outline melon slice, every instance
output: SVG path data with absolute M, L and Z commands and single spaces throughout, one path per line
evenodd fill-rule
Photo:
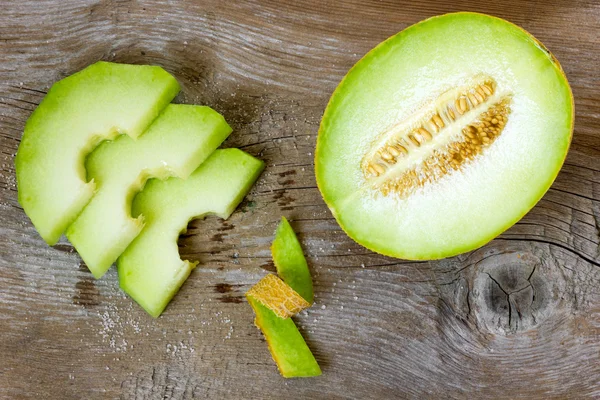
M 282 376 L 286 378 L 303 377 L 312 377 L 321 375 L 321 370 L 310 349 L 295 324 L 291 318 L 283 319 L 279 317 L 269 309 L 252 297 L 248 297 L 248 301 L 254 310 L 256 315 L 255 322 L 256 326 L 262 331 L 268 344 L 269 350 Z
M 312 304 L 314 298 L 312 281 L 309 269 L 299 241 L 291 226 L 286 218 L 282 217 L 276 231 L 274 240 L 271 246 L 272 257 L 278 273 L 279 277 L 296 291 L 307 301 Z
M 122 289 L 144 308 L 152 317 L 158 317 L 181 286 L 197 263 L 179 259 L 177 240 L 180 233 L 185 230 L 190 220 L 214 214 L 222 218 L 228 218 L 249 190 L 264 168 L 263 162 L 237 149 L 217 150 L 186 179 L 172 178 L 163 181 L 155 179 L 149 181 L 142 192 L 135 197 L 132 207 L 132 215 L 136 217 L 141 214 L 145 216 L 145 226 L 117 261 L 120 285 Z
M 44 240 L 50 245 L 55 244 L 63 232 L 75 219 L 94 194 L 95 186 L 93 182 L 85 183 L 84 157 L 102 140 L 112 138 L 123 132 L 135 139 L 146 129 L 159 113 L 175 96 L 179 90 L 178 82 L 160 67 L 129 65 L 99 62 L 54 84 L 46 96 L 27 121 L 22 139 L 16 157 L 16 168 L 19 202 Z
M 511 226 L 533 207 L 552 184 L 567 154 L 572 134 L 574 111 L 570 87 L 558 62 L 542 44 L 522 29 L 502 19 L 475 13 L 457 13 L 432 18 L 410 27 L 380 44 L 355 65 L 334 92 L 321 122 L 315 157 L 316 180 L 323 197 L 340 225 L 355 241 L 379 253 L 406 259 L 437 259 L 462 253 L 483 245 Z
M 294 322 L 291 318 L 282 319 L 254 297 L 251 289 L 246 296 L 256 315 L 255 324 L 264 334 L 271 354 L 282 376 L 286 378 L 301 377 L 312 377 L 321 375 L 321 369 Z M 297 293 L 301 295 L 307 302 L 312 304 L 313 298 L 313 285 L 309 270 L 300 245 L 294 232 L 286 219 L 283 218 L 277 229 L 275 238 L 271 248 L 273 259 L 280 277 Z
M 187 178 L 222 142 L 232 130 L 222 116 L 208 107 L 172 104 L 167 106 L 144 134 L 135 141 L 125 134 L 112 141 L 108 141 L 101 144 L 91 153 L 86 162 L 88 180 L 93 180 L 97 188 L 97 192 L 75 221 L 66 231 L 67 236 L 95 277 L 99 279 L 139 233 L 145 224 L 143 214 L 134 219 L 130 216 L 131 203 L 136 192 L 140 190 L 148 178 L 157 178 L 164 179 L 172 175 L 182 178 Z

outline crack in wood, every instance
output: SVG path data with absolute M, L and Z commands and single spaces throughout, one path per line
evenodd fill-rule
M 566 251 L 575 255 L 589 263 L 597 267 L 600 267 L 600 262 L 596 261 L 589 257 L 563 244 L 558 243 L 547 240 L 527 237 L 519 238 L 512 238 L 506 237 L 504 233 L 501 237 L 494 239 L 499 241 L 503 240 L 508 241 L 518 241 L 540 243 L 559 247 Z

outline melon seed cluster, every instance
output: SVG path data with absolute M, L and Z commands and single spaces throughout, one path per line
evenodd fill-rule
M 496 92 L 496 84 L 491 78 L 459 91 L 456 95 L 448 96 L 448 92 L 441 94 L 433 105 L 435 111 L 427 113 L 428 117 L 415 128 L 409 129 L 391 130 L 384 132 L 383 136 L 391 136 L 381 145 L 377 144 L 377 150 L 366 155 L 361 164 L 364 175 L 370 181 L 385 195 L 392 191 L 401 196 L 405 196 L 427 183 L 434 182 L 450 171 L 460 169 L 463 164 L 471 160 L 493 141 L 503 130 L 510 112 L 509 98 L 499 100 L 492 98 Z M 420 148 L 425 146 L 425 156 L 417 157 L 419 164 L 411 166 L 411 161 L 399 168 L 394 167 L 401 161 L 407 159 Z M 465 125 L 461 130 L 461 134 L 448 139 L 456 130 L 449 127 L 458 125 L 464 120 Z M 472 110 L 471 116 L 466 115 Z M 437 141 L 438 136 L 443 139 Z
M 462 129 L 460 137 L 447 145 L 440 150 L 436 150 L 420 164 L 399 175 L 384 182 L 378 187 L 384 195 L 394 192 L 403 197 L 410 195 L 418 188 L 438 180 L 446 174 L 456 170 L 460 170 L 493 143 L 495 139 L 499 136 L 508 120 L 509 107 L 507 98 L 493 105 L 488 111 L 483 113 L 474 121 Z

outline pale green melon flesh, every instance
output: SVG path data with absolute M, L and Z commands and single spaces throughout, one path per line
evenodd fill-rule
M 54 84 L 28 120 L 16 158 L 16 173 L 20 203 L 42 237 L 48 244 L 54 244 L 91 198 L 96 186 L 85 181 L 84 158 L 100 141 L 124 133 L 134 138 L 140 135 L 180 90 L 176 80 L 160 67 L 129 65 L 99 62 Z
M 144 134 L 135 141 L 125 134 L 112 141 L 108 141 L 101 144 L 91 153 L 86 162 L 88 180 L 94 180 L 97 190 L 94 196 L 75 221 L 66 231 L 67 236 L 95 277 L 99 279 L 139 233 L 144 225 L 143 214 L 133 219 L 130 214 L 132 199 L 149 178 L 157 178 L 164 179 L 172 175 L 182 178 L 187 178 L 222 142 L 232 130 L 222 116 L 208 107 L 172 104 L 167 106 Z
M 274 240 L 271 247 L 272 257 L 278 273 L 279 277 L 303 297 L 308 302 L 312 304 L 314 298 L 311 275 L 299 241 L 291 226 L 285 217 L 282 217 L 281 221 L 277 228 Z
M 315 159 L 317 183 L 325 200 L 343 229 L 357 242 L 377 252 L 406 259 L 434 259 L 458 254 L 481 246 L 519 220 L 543 195 L 556 177 L 568 150 L 573 125 L 573 103 L 569 85 L 558 63 L 545 48 L 523 30 L 501 19 L 474 13 L 456 13 L 433 18 L 413 26 L 384 42 L 365 56 L 346 76 L 333 95 L 322 120 Z M 449 89 L 461 85 L 480 73 L 495 78 L 499 90 L 512 94 L 511 113 L 502 134 L 484 153 L 460 172 L 454 172 L 406 197 L 382 194 L 368 185 L 359 164 L 380 132 L 406 118 L 423 104 Z
M 196 263 L 179 259 L 177 240 L 180 233 L 185 230 L 190 220 L 214 214 L 222 218 L 228 218 L 246 194 L 258 177 L 264 166 L 263 162 L 237 149 L 217 150 L 186 179 L 172 178 L 162 181 L 155 179 L 149 181 L 144 189 L 134 200 L 132 207 L 132 215 L 136 216 L 141 214 L 145 215 L 145 226 L 137 237 L 119 258 L 117 264 L 121 288 L 145 309 L 152 317 L 158 317 L 189 275 Z
M 256 300 L 252 297 L 247 297 L 248 301 L 256 314 L 255 323 L 258 328 L 263 332 L 272 356 L 275 361 L 282 376 L 286 378 L 303 377 L 312 377 L 321 375 L 321 370 L 318 363 L 294 322 L 291 318 L 284 319 L 279 317 L 272 311 Z

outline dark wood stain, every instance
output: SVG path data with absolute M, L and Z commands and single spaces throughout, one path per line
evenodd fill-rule
M 219 283 L 221 284 L 214 285 L 215 292 L 225 295 L 217 298 L 218 301 L 222 303 L 233 303 L 237 304 L 241 303 L 245 301 L 243 295 L 235 295 L 231 292 L 238 292 L 240 287 L 244 286 L 242 285 L 223 283 Z
M 292 175 L 296 175 L 297 173 L 297 171 L 295 170 L 289 170 L 282 172 L 278 174 L 281 178 L 286 177 Z
M 62 252 L 69 253 L 71 253 L 75 251 L 74 247 L 72 245 L 68 244 L 57 244 L 51 247 Z
M 81 262 L 78 269 L 85 274 L 81 276 L 75 286 L 75 292 L 72 298 L 73 304 L 79 305 L 85 308 L 90 308 L 100 304 L 100 293 L 95 284 L 94 280 L 85 263 Z
M 94 0 L 3 2 L 0 17 L 0 267 L 0 361 L 0 398 L 79 399 L 111 398 L 132 399 L 248 399 L 253 398 L 336 399 L 438 399 L 539 399 L 598 398 L 600 394 L 600 181 L 600 87 L 596 80 L 600 56 L 600 6 L 590 0 L 531 2 L 464 1 L 459 4 L 435 1 L 197 1 L 191 2 Z M 363 249 L 344 234 L 321 199 L 313 174 L 314 152 L 320 120 L 331 94 L 348 70 L 372 47 L 405 27 L 432 16 L 459 10 L 471 10 L 501 16 L 532 32 L 561 62 L 575 95 L 576 119 L 572 146 L 560 175 L 543 199 L 519 223 L 480 250 L 448 259 L 418 263 L 388 258 Z M 202 261 L 160 318 L 152 319 L 118 289 L 118 274 L 113 270 L 96 282 L 82 263 L 77 269 L 69 244 L 48 247 L 41 240 L 18 204 L 13 163 L 26 119 L 53 82 L 99 60 L 160 65 L 175 75 L 183 88 L 176 102 L 209 105 L 224 115 L 234 130 L 223 147 L 238 147 L 265 161 L 267 168 L 245 200 L 227 222 L 213 216 L 192 223 L 180 240 L 182 258 Z M 323 368 L 323 377 L 282 382 L 257 327 L 242 293 L 267 272 L 276 272 L 268 250 L 281 215 L 292 217 L 314 274 L 316 305 L 295 319 Z
M 295 200 L 292 196 L 288 195 L 287 196 L 286 190 L 281 189 L 283 190 L 278 191 L 273 195 L 273 199 L 275 199 L 280 207 L 283 207 L 288 206 L 294 202 Z
M 93 280 L 86 278 L 77 282 L 75 286 L 76 291 L 72 298 L 73 304 L 80 305 L 86 308 L 89 308 L 100 304 L 99 298 L 100 292 L 96 287 Z
M 220 293 L 228 293 L 232 291 L 233 290 L 233 286 L 230 284 L 225 283 L 221 283 L 214 286 L 214 288 L 215 292 Z
M 218 231 L 229 231 L 234 229 L 235 227 L 234 225 L 230 225 L 225 222 L 227 221 L 224 221 L 221 227 L 218 228 Z
M 226 235 L 222 233 L 218 233 L 213 235 L 210 240 L 213 241 L 218 242 L 222 242 L 224 237 L 226 236 Z
M 223 303 L 232 303 L 236 304 L 243 303 L 245 300 L 244 296 L 226 296 L 218 298 L 219 301 Z
M 269 272 L 276 273 L 277 271 L 276 266 L 275 268 L 274 262 L 270 259 L 269 261 L 265 263 L 260 265 L 260 268 L 264 270 Z

